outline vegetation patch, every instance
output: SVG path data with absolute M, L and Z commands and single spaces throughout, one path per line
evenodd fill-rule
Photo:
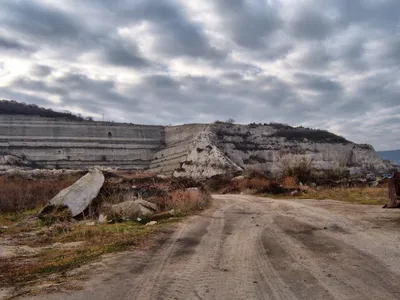
M 77 220 L 71 218 L 70 211 L 64 207 L 47 207 L 51 211 L 43 212 L 41 208 L 61 190 L 75 182 L 80 177 L 67 175 L 55 178 L 51 175 L 46 178 L 0 177 L 0 182 L 6 194 L 1 195 L 2 203 L 0 215 L 0 287 L 14 287 L 18 290 L 22 290 L 44 281 L 66 281 L 68 271 L 99 259 L 103 254 L 156 245 L 160 235 L 165 235 L 166 227 L 186 216 L 203 210 L 210 204 L 211 198 L 207 188 L 201 183 L 190 179 L 175 179 L 157 176 L 148 172 L 132 172 L 124 171 L 119 173 L 104 173 L 106 180 L 98 196 Z M 151 202 L 157 206 L 160 212 L 146 217 L 135 218 L 119 223 L 110 215 L 98 222 L 100 214 L 106 212 L 105 207 L 137 198 Z M 150 221 L 156 221 L 156 225 L 145 225 Z
M 301 141 L 306 139 L 313 142 L 341 143 L 346 144 L 351 142 L 342 137 L 329 132 L 325 130 L 297 127 L 299 128 L 282 128 L 278 129 L 275 133 L 270 136 L 273 137 L 282 137 L 288 140 Z
M 82 174 L 69 174 L 71 175 L 62 176 L 32 179 L 17 175 L 13 176 L 0 176 L 0 213 L 17 212 L 33 209 L 45 205 L 51 199 L 61 190 L 73 184 Z
M 327 188 L 307 189 L 303 192 L 298 194 L 292 195 L 289 194 L 285 195 L 279 195 L 278 198 L 288 199 L 306 199 L 329 200 L 334 200 L 347 202 L 353 204 L 376 205 L 382 205 L 387 204 L 388 200 L 388 194 L 387 187 L 370 187 L 360 188 L 338 187 L 333 188 Z M 268 194 L 264 194 L 264 196 L 271 197 L 277 197 L 277 195 Z
M 171 222 L 175 222 L 180 219 L 177 217 L 172 219 L 159 220 L 157 224 L 152 226 L 147 226 L 133 221 L 129 222 L 110 224 L 98 224 L 94 226 L 88 226 L 86 222 L 81 222 L 78 224 L 73 224 L 59 223 L 49 228 L 45 228 L 40 231 L 33 237 L 23 239 L 15 240 L 16 244 L 23 242 L 25 246 L 29 246 L 36 250 L 32 256 L 25 254 L 14 256 L 9 258 L 5 257 L 0 257 L 0 287 L 13 286 L 21 287 L 26 286 L 48 275 L 56 273 L 62 273 L 96 260 L 102 255 L 108 253 L 127 250 L 136 247 L 146 246 L 146 243 L 152 242 L 150 238 Z M 68 246 L 77 242 L 81 242 L 78 247 L 70 247 Z
M 44 108 L 38 106 L 34 104 L 28 104 L 15 101 L 0 100 L 0 114 L 8 114 L 13 115 L 17 114 L 24 115 L 33 115 L 52 118 L 63 118 L 74 121 L 82 121 L 84 120 L 89 121 L 93 121 L 93 117 L 86 117 L 86 118 L 81 115 L 75 115 L 70 112 L 59 112 Z

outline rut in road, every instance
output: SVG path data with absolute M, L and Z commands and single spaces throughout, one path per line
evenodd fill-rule
M 353 206 L 332 201 L 294 200 L 277 200 L 238 195 L 214 195 L 215 200 L 212 208 L 183 222 L 159 250 L 152 256 L 144 254 L 130 261 L 125 261 L 124 271 L 104 282 L 70 294 L 49 295 L 40 299 L 160 299 L 358 299 L 400 299 L 400 288 L 398 281 L 400 271 L 399 236 L 397 228 L 380 228 L 369 217 L 385 213 L 377 208 Z M 352 213 L 352 209 L 359 209 L 361 213 Z M 385 216 L 395 216 L 392 211 Z

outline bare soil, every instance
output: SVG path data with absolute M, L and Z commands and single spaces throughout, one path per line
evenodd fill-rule
M 191 299 L 349 299 L 355 300 L 400 299 L 399 277 L 400 273 L 400 210 L 387 210 L 377 206 L 369 206 L 326 200 L 278 200 L 241 195 L 217 195 L 210 209 L 181 223 L 155 251 L 133 251 L 126 253 L 114 254 L 107 259 L 90 267 L 89 280 L 80 283 L 80 290 L 36 296 L 30 299 Z

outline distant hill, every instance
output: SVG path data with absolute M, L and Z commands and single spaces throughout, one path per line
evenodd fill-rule
M 34 104 L 28 104 L 11 100 L 12 101 L 6 100 L 0 100 L 0 115 L 3 114 L 11 115 L 15 114 L 48 117 L 52 118 L 59 117 L 74 121 L 85 120 L 91 120 L 91 118 L 85 118 L 79 115 L 75 115 L 69 112 L 61 112 L 53 111 L 52 109 L 48 109 L 38 106 Z
M 400 165 L 400 149 L 396 150 L 386 151 L 377 151 L 377 152 L 383 159 L 390 160 L 394 162 L 398 165 Z

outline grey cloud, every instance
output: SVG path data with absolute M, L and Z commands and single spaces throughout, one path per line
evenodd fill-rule
M 333 57 L 329 54 L 325 46 L 318 43 L 309 43 L 306 51 L 295 63 L 294 67 L 298 68 L 307 69 L 322 69 L 328 67 L 331 62 L 333 61 Z
M 297 81 L 298 79 L 298 85 L 302 88 L 319 92 L 329 93 L 331 92 L 336 93 L 342 91 L 343 88 L 341 84 L 324 76 L 317 75 L 311 74 L 299 73 L 294 76 Z
M 44 82 L 46 81 L 41 81 L 31 80 L 27 78 L 18 78 L 12 82 L 12 85 L 20 90 L 27 91 L 46 92 L 52 94 L 64 95 L 67 93 L 67 89 L 64 87 L 52 86 L 51 84 Z
M 355 37 L 350 43 L 342 45 L 341 48 L 337 54 L 334 54 L 333 60 L 341 62 L 346 67 L 357 72 L 364 71 L 368 70 L 368 63 L 365 58 L 365 49 L 364 44 L 365 42 L 363 37 Z
M 378 49 L 378 54 L 377 61 L 375 61 L 375 63 L 381 66 L 391 66 L 400 64 L 400 34 L 395 34 L 397 35 L 388 35 L 386 39 L 384 39 L 382 44 L 381 49 Z
M 395 76 L 392 72 L 387 72 L 369 76 L 360 80 L 356 85 L 357 89 L 357 96 L 365 102 L 372 103 L 377 103 L 391 108 L 399 104 L 400 94 L 400 88 L 393 76 Z
M 329 6 L 337 9 L 340 13 L 339 20 L 342 25 L 346 25 L 358 22 L 368 24 L 376 28 L 393 30 L 393 25 L 399 22 L 400 18 L 398 13 L 400 9 L 400 2 L 395 0 L 381 1 L 376 1 L 354 0 L 350 1 L 344 0 L 329 0 L 327 2 Z
M 132 45 L 128 43 L 124 44 L 120 42 L 115 42 L 115 44 L 109 44 L 104 50 L 103 56 L 104 61 L 117 66 L 130 67 L 135 67 L 140 68 L 147 67 L 151 64 L 140 55 L 136 45 Z
M 126 96 L 121 94 L 117 91 L 115 82 L 111 80 L 94 80 L 83 74 L 76 74 L 72 73 L 62 77 L 55 80 L 55 84 L 65 87 L 68 92 L 69 98 L 75 100 L 79 103 L 80 99 L 80 95 L 90 95 L 94 102 L 110 103 L 110 100 L 114 102 L 118 105 L 125 105 L 123 104 L 133 105 L 130 98 Z M 75 99 L 71 95 L 73 91 L 73 93 L 78 93 L 78 95 Z
M 288 20 L 288 29 L 291 35 L 296 38 L 300 39 L 313 40 L 322 40 L 326 38 L 333 31 L 334 27 L 332 23 L 329 19 L 324 17 L 319 13 L 308 7 L 305 7 L 296 12 L 295 16 Z
M 35 97 L 23 92 L 41 92 L 60 96 L 62 103 L 59 105 L 77 105 L 89 111 L 97 112 L 103 110 L 111 105 L 117 106 L 121 109 L 134 108 L 137 104 L 134 98 L 122 94 L 117 91 L 115 82 L 108 80 L 93 80 L 83 74 L 72 73 L 61 77 L 53 78 L 51 82 L 47 82 L 38 80 L 32 80 L 25 78 L 17 78 L 12 84 L 13 88 L 22 92 L 18 95 L 23 99 L 27 99 L 30 104 Z M 0 94 L 1 97 L 11 99 L 18 99 L 8 91 L 4 96 Z M 44 100 L 39 100 L 41 104 Z
M 67 38 L 73 39 L 79 35 L 82 25 L 80 21 L 65 13 L 47 6 L 43 6 L 36 2 L 26 1 L 9 1 L 1 14 L 2 18 L 1 24 L 6 27 L 11 31 L 21 34 L 22 33 L 27 39 L 39 38 L 43 41 L 48 39 L 61 41 L 62 39 Z
M 31 74 L 38 77 L 45 77 L 51 74 L 52 70 L 52 68 L 48 66 L 42 65 L 36 65 L 32 67 Z
M 242 79 L 243 75 L 237 72 L 227 72 L 222 75 L 222 76 L 227 79 L 233 80 L 237 80 Z
M 248 48 L 255 48 L 266 47 L 267 38 L 282 26 L 282 21 L 277 13 L 277 8 L 274 6 L 261 1 L 249 2 L 241 0 L 223 0 L 214 2 L 218 11 L 224 27 L 226 31 L 238 45 Z
M 104 110 L 116 113 L 107 119 L 145 123 L 162 123 L 207 122 L 232 117 L 241 122 L 260 122 L 279 121 L 295 125 L 303 124 L 325 128 L 328 120 L 331 128 L 340 128 L 346 137 L 360 141 L 369 141 L 385 147 L 400 146 L 385 130 L 392 130 L 400 124 L 397 117 L 400 95 L 399 74 L 400 54 L 400 39 L 398 34 L 400 2 L 395 0 L 375 1 L 349 0 L 304 0 L 288 6 L 279 1 L 247 0 L 233 0 L 209 1 L 205 7 L 212 10 L 210 17 L 201 21 L 202 13 L 191 15 L 202 7 L 190 4 L 190 9 L 177 0 L 131 0 L 63 1 L 64 10 L 49 2 L 22 0 L 0 3 L 0 26 L 8 34 L 0 37 L 0 49 L 5 58 L 1 77 L 11 84 L 0 87 L 0 97 L 56 108 L 75 107 L 87 112 L 101 114 Z M 121 28 L 140 28 L 153 41 L 142 48 L 135 36 L 119 35 Z M 83 56 L 97 59 L 97 69 L 104 80 L 96 80 L 92 69 L 86 70 L 85 65 L 76 66 L 76 61 Z M 15 77 L 13 61 L 21 57 L 21 63 L 25 63 L 28 56 L 33 66 L 26 74 Z M 54 104 L 38 94 L 54 95 L 62 102 Z M 108 66 L 118 66 L 123 76 L 114 79 L 115 69 Z M 193 70 L 178 68 L 181 62 L 193 66 Z M 379 119 L 373 122 L 375 110 L 380 112 Z M 138 78 L 133 82 L 123 82 L 130 76 Z M 207 74 L 207 69 L 216 70 Z
M 0 51 L 1 49 L 10 50 L 20 50 L 24 51 L 26 50 L 30 50 L 30 47 L 29 47 L 14 40 L 4 37 L 0 36 Z
M 56 49 L 60 57 L 74 59 L 78 56 L 89 52 L 93 53 L 100 52 L 99 58 L 104 62 L 112 65 L 142 68 L 151 64 L 139 53 L 137 45 L 127 42 L 115 37 L 115 28 L 109 26 L 99 25 L 97 20 L 95 26 L 87 26 L 92 20 L 89 13 L 88 18 L 84 12 L 81 16 L 79 11 L 75 14 L 60 10 L 37 2 L 14 1 L 7 4 L 7 10 L 0 14 L 1 18 L 0 25 L 1 25 L 16 36 L 28 41 L 34 45 L 36 51 L 46 48 Z M 9 43 L 5 45 L 22 48 L 17 43 Z M 84 22 L 80 16 L 88 19 Z M 85 11 L 90 12 L 88 6 Z M 101 14 L 108 14 L 102 10 Z M 0 38 L 0 47 L 3 41 Z
M 152 87 L 165 88 L 175 88 L 173 89 L 179 88 L 179 82 L 178 82 L 174 80 L 170 77 L 165 75 L 151 75 L 153 76 L 148 76 L 144 78 L 145 83 Z
M 49 108 L 60 109 L 60 107 L 56 105 L 55 106 L 48 100 L 41 97 L 30 94 L 27 94 L 20 90 L 15 92 L 15 88 L 1 87 L 0 88 L 0 99 L 15 100 L 20 102 L 24 102 L 30 104 L 35 104 L 39 106 L 43 106 Z
M 128 4 L 124 7 L 119 7 L 121 16 L 131 23 L 145 20 L 151 23 L 152 33 L 156 35 L 156 42 L 154 50 L 159 53 L 172 57 L 179 56 L 184 56 L 211 59 L 218 59 L 223 58 L 224 54 L 212 47 L 203 32 L 203 29 L 189 19 L 175 1 L 161 0 L 149 0 Z

